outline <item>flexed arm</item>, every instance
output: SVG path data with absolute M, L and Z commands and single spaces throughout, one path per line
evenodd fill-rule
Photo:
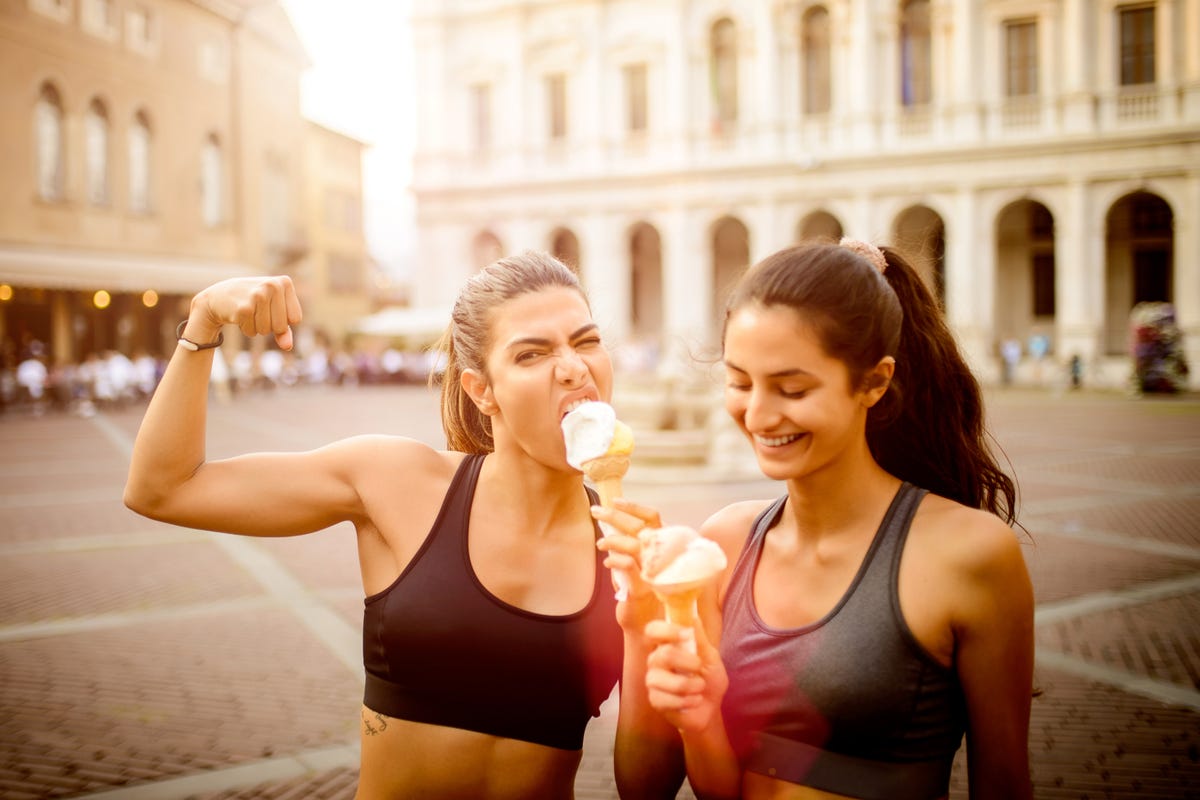
M 205 457 L 206 417 L 209 379 L 213 355 L 211 349 L 193 350 L 179 344 L 149 404 L 134 445 L 124 499 L 127 506 L 145 516 L 192 527 L 260 535 L 279 535 L 320 529 L 345 518 L 354 505 L 354 491 L 345 470 L 352 450 L 363 445 L 342 445 L 302 454 L 255 454 L 209 463 Z M 199 345 L 217 341 L 223 325 L 237 325 L 247 336 L 274 334 L 280 347 L 291 349 L 293 325 L 301 321 L 302 312 L 290 277 L 257 278 L 228 279 L 203 290 L 193 298 L 182 337 Z

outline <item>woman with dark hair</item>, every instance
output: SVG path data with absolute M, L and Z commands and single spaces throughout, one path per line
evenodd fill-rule
M 731 293 L 723 330 L 726 409 L 749 440 L 765 476 L 786 482 L 786 494 L 774 501 L 736 503 L 711 516 L 701 531 L 724 547 L 730 565 L 708 598 L 708 630 L 698 632 L 698 647 L 686 645 L 692 634 L 659 619 L 644 626 L 653 649 L 645 678 L 649 701 L 679 730 L 690 784 L 701 798 L 876 798 L 922 800 L 947 797 L 952 763 L 965 734 L 971 798 L 1030 798 L 1027 746 L 1033 659 L 1033 601 L 1029 577 L 1013 529 L 1016 489 L 986 446 L 981 392 L 928 289 L 897 251 L 845 239 L 841 245 L 802 245 L 778 252 L 750 269 Z M 628 504 L 618 511 L 593 513 L 633 535 L 653 514 Z M 610 566 L 635 571 L 636 548 L 631 536 L 605 540 Z M 640 619 L 650 615 L 639 586 Z
M 290 278 L 233 278 L 196 294 L 174 355 L 149 406 L 136 440 L 125 495 L 126 505 L 143 515 L 178 525 L 253 536 L 285 536 L 314 532 L 347 520 L 355 525 L 365 598 L 363 641 L 366 682 L 362 712 L 360 777 L 357 798 L 478 798 L 489 800 L 572 797 L 586 725 L 613 689 L 623 667 L 622 632 L 616 621 L 612 583 L 593 544 L 599 533 L 588 509 L 596 500 L 567 459 L 559 421 L 578 404 L 611 398 L 612 367 L 583 291 L 572 272 L 547 254 L 532 252 L 498 260 L 468 280 L 457 301 L 442 346 L 446 358 L 441 411 L 449 448 L 442 451 L 403 437 L 359 435 L 304 453 L 254 453 L 209 462 L 205 457 L 205 417 L 213 348 L 221 343 L 223 325 L 236 325 L 248 336 L 271 334 L 287 350 L 302 312 Z M 662 787 L 656 751 L 640 745 L 639 725 L 667 727 L 655 714 L 621 711 L 618 727 L 616 771 L 620 786 L 639 786 L 638 797 L 673 796 L 678 784 Z

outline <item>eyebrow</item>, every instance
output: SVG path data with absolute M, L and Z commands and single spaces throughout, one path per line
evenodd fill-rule
M 798 368 L 782 370 L 769 374 L 767 377 L 774 379 L 792 377 L 813 377 L 812 373 L 806 371 Z M 744 374 L 749 374 L 746 370 L 725 359 L 724 363 L 726 367 Z
M 529 336 L 516 339 L 510 342 L 506 345 L 506 349 L 510 350 L 525 346 L 548 346 L 552 343 L 550 339 L 542 337 Z M 598 325 L 593 322 L 580 327 L 569 335 L 568 339 L 573 341 L 593 331 L 598 330 Z

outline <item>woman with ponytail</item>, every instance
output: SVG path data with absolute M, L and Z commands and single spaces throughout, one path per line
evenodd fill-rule
M 786 483 L 786 493 L 775 501 L 735 503 L 712 516 L 700 531 L 724 546 L 730 565 L 707 600 L 707 626 L 694 635 L 659 619 L 644 626 L 651 653 L 645 677 L 650 702 L 678 731 L 691 785 L 700 798 L 933 800 L 947 797 L 952 764 L 965 736 L 971 798 L 1030 798 L 1027 746 L 1033 659 L 1033 605 L 1031 585 L 1013 525 L 1016 488 L 986 446 L 981 393 L 931 295 L 911 266 L 894 250 L 845 239 L 840 245 L 800 245 L 774 254 L 750 269 L 731 293 L 723 329 L 726 409 L 747 437 L 764 475 Z M 633 535 L 651 514 L 631 504 L 614 513 L 597 510 L 596 515 Z M 637 572 L 632 536 L 605 540 L 610 565 Z
M 212 462 L 205 459 L 205 412 L 212 353 L 225 325 L 237 325 L 245 335 L 271 335 L 287 350 L 302 313 L 290 278 L 233 278 L 196 294 L 175 354 L 148 408 L 136 441 L 125 496 L 126 505 L 143 515 L 182 526 L 254 536 L 286 536 L 314 532 L 347 520 L 355 525 L 365 598 L 363 648 L 366 683 L 361 714 L 361 764 L 357 798 L 570 799 L 580 761 L 585 727 L 615 686 L 623 666 L 622 632 L 616 621 L 613 586 L 594 544 L 599 531 L 588 510 L 596 500 L 566 458 L 560 419 L 578 403 L 611 399 L 612 367 L 583 291 L 572 272 L 546 253 L 529 252 L 497 261 L 469 279 L 458 298 L 443 343 L 442 415 L 448 446 L 444 451 L 401 437 L 360 435 L 305 453 L 253 453 Z M 622 786 L 636 785 L 638 797 L 673 797 L 681 776 L 659 777 L 664 763 L 652 748 L 617 747 L 617 777 Z M 641 714 L 621 710 L 617 745 L 646 726 L 668 727 L 641 701 Z

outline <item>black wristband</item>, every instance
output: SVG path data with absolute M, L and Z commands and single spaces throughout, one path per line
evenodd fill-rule
M 178 343 L 186 349 L 193 351 L 199 351 L 216 348 L 223 344 L 224 339 L 223 332 L 219 331 L 218 335 L 218 339 L 214 342 L 206 344 L 199 344 L 183 337 L 183 332 L 188 320 L 186 318 L 178 325 L 176 333 Z

